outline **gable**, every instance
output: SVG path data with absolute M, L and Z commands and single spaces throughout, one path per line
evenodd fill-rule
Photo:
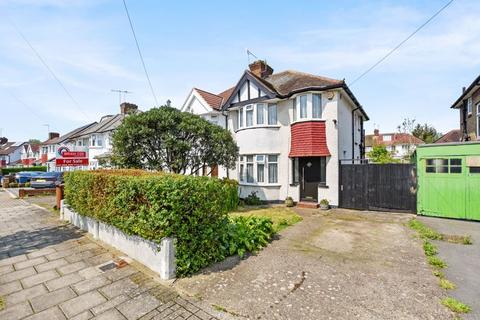
M 226 102 L 223 107 L 228 108 L 234 105 L 236 106 L 250 103 L 266 99 L 270 99 L 276 97 L 276 93 L 267 87 L 253 76 L 247 70 L 245 72 L 233 90 L 232 94 Z
M 194 92 L 191 97 L 187 102 L 182 111 L 189 112 L 195 114 L 203 114 L 208 113 L 212 111 L 211 107 L 207 105 L 205 101 L 202 101 L 201 97 L 198 97 Z

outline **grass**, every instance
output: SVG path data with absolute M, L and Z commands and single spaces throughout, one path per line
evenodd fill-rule
M 472 240 L 470 235 L 465 235 L 461 236 L 455 235 L 443 235 L 445 241 L 452 243 L 467 245 L 469 245 L 473 244 Z
M 415 219 L 411 219 L 408 223 L 408 226 L 412 229 L 418 232 L 420 236 L 422 239 L 437 240 L 441 240 L 443 239 L 443 235 L 432 229 L 428 227 L 421 222 Z
M 447 264 L 442 260 L 436 256 L 429 256 L 428 258 L 427 256 L 428 263 L 434 267 L 441 269 L 447 267 Z
M 439 284 L 441 288 L 448 290 L 455 289 L 456 287 L 456 285 L 450 281 L 444 278 L 440 278 L 439 280 Z
M 303 220 L 301 216 L 297 214 L 291 209 L 286 207 L 278 206 L 271 207 L 241 207 L 235 212 L 230 213 L 231 216 L 250 216 L 267 217 L 272 219 L 275 232 L 278 232 Z
M 467 313 L 471 311 L 471 307 L 465 304 L 464 304 L 457 300 L 451 297 L 447 297 L 442 300 L 442 304 L 447 307 L 452 311 L 458 313 Z
M 426 240 L 425 239 L 423 246 L 424 251 L 426 256 L 433 256 L 437 254 L 438 252 L 437 247 L 433 244 Z
M 0 296 L 0 311 L 1 311 L 5 308 L 6 302 L 5 304 L 5 300 L 3 296 Z

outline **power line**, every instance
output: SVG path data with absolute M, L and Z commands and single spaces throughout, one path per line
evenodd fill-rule
M 152 94 L 156 105 L 157 106 L 159 105 L 148 73 L 147 70 L 141 51 L 136 35 L 130 15 L 128 10 L 127 5 L 125 0 L 123 0 L 123 2 L 126 14 L 129 21 L 130 26 L 136 45 L 142 65 Z
M 26 37 L 11 19 L 8 16 L 8 19 L 11 24 L 17 32 L 21 37 L 27 44 L 37 57 L 43 65 L 57 82 L 61 87 L 67 95 L 79 110 L 86 118 L 86 119 L 90 121 L 90 119 L 86 113 L 83 110 L 80 105 L 72 95 L 63 83 L 49 66 L 43 58 Z
M 12 92 L 10 91 L 7 92 L 20 104 L 34 115 L 40 120 L 43 121 L 44 119 L 32 108 Z
M 351 86 L 362 78 L 380 64 L 385 60 L 405 43 L 410 39 L 437 16 L 445 9 L 452 4 L 454 0 L 450 0 L 433 15 L 406 38 L 402 41 L 379 60 L 359 76 L 349 83 L 349 86 Z

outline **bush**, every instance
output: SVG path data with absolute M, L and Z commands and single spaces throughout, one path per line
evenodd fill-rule
M 12 182 L 8 184 L 9 188 L 17 188 L 18 187 L 18 183 L 14 182 Z
M 261 205 L 262 203 L 262 202 L 258 196 L 257 197 L 257 192 L 252 191 L 244 200 L 244 203 L 247 205 Z
M 242 258 L 246 252 L 254 252 L 267 245 L 275 232 L 271 218 L 250 216 L 247 217 L 243 216 L 235 216 L 230 219 L 230 223 L 228 225 L 228 231 L 224 240 L 224 246 L 227 250 L 229 255 L 237 254 Z
M 31 186 L 30 182 L 26 182 L 24 186 L 28 188 L 29 187 Z
M 0 175 L 8 175 L 8 174 L 20 172 L 25 171 L 40 171 L 45 172 L 47 171 L 47 167 L 45 166 L 34 166 L 32 167 L 25 167 L 5 168 L 1 168 L 0 171 Z
M 226 233 L 230 228 L 227 212 L 234 209 L 238 201 L 237 182 L 206 177 L 187 176 L 163 173 L 151 173 L 140 170 L 100 170 L 96 171 L 74 171 L 65 174 L 65 197 L 68 204 L 79 213 L 112 225 L 130 235 L 136 235 L 158 243 L 165 237 L 176 237 L 177 276 L 190 274 L 211 263 L 223 260 L 228 252 L 225 246 Z

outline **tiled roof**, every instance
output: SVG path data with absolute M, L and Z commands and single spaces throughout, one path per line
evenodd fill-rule
M 75 129 L 62 136 L 50 139 L 43 142 L 40 144 L 43 145 L 58 144 L 70 139 L 72 137 L 80 133 L 94 125 L 97 122 L 93 122 Z
M 102 133 L 114 130 L 119 126 L 120 126 L 125 116 L 124 114 L 119 114 L 115 115 L 103 116 L 99 123 L 95 123 L 86 129 L 81 131 L 69 137 L 69 139 L 79 138 L 84 137 L 88 135 L 98 133 Z
M 298 157 L 321 156 L 331 156 L 327 145 L 326 136 L 325 121 L 307 121 L 305 122 L 298 122 L 291 125 L 291 147 L 289 157 Z
M 196 88 L 194 88 L 198 93 L 205 101 L 211 108 L 218 110 L 220 109 L 222 105 L 223 99 L 221 96 Z
M 8 155 L 12 153 L 17 149 L 23 145 L 23 143 L 9 142 L 8 142 L 3 145 L 0 146 L 0 155 Z
M 416 145 L 425 143 L 422 140 L 410 134 L 404 133 L 383 133 L 378 135 L 372 134 L 365 136 L 365 146 L 368 147 L 379 144 L 382 144 L 386 146 L 402 144 L 412 144 Z M 383 136 L 391 136 L 391 140 L 385 140 Z
M 455 129 L 448 132 L 434 142 L 435 143 L 442 143 L 453 142 L 457 142 L 461 141 L 462 135 L 462 133 L 460 129 Z

